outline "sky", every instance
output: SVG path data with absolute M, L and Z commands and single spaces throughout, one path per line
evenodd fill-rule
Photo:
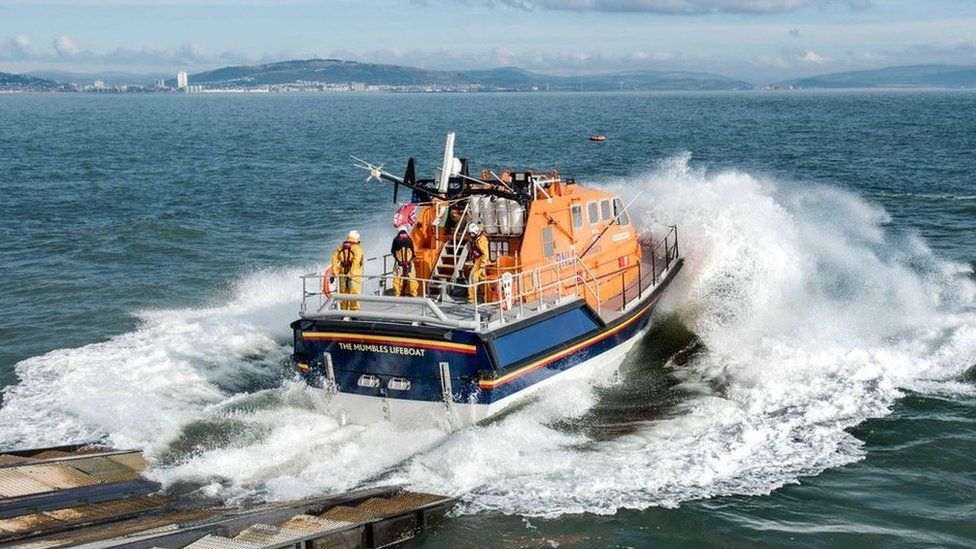
M 0 72 L 60 71 L 171 74 L 180 69 L 196 72 L 219 67 L 303 58 L 335 58 L 443 69 L 489 68 L 511 65 L 552 74 L 580 74 L 648 69 L 705 71 L 762 83 L 822 73 L 924 63 L 976 64 L 976 0 L 0 0 Z

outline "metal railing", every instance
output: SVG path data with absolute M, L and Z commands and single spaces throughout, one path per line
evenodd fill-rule
M 560 259 L 528 271 L 519 271 L 515 268 L 498 268 L 498 275 L 474 284 L 415 277 L 399 277 L 386 268 L 391 255 L 382 255 L 383 273 L 379 275 L 335 275 L 337 279 L 350 278 L 362 286 L 359 294 L 323 293 L 324 274 L 315 273 L 302 275 L 303 294 L 301 313 L 303 317 L 352 318 L 402 321 L 469 329 L 476 329 L 496 322 L 502 324 L 519 319 L 528 312 L 538 312 L 570 298 L 587 299 L 602 316 L 604 306 L 614 305 L 619 295 L 620 301 L 619 311 L 625 310 L 630 304 L 643 298 L 645 290 L 655 287 L 663 275 L 667 273 L 678 256 L 677 228 L 670 225 L 663 239 L 643 241 L 643 261 L 598 276 L 577 256 Z M 397 297 L 384 295 L 395 279 L 400 279 L 404 285 L 416 285 L 417 297 Z M 607 301 L 601 298 L 601 288 L 615 278 L 620 277 L 620 292 Z M 341 303 L 356 302 L 374 304 L 378 307 L 356 310 L 342 309 Z M 502 275 L 506 271 L 512 275 L 510 295 L 504 291 Z M 627 285 L 627 274 L 637 269 L 636 280 Z M 465 301 L 471 288 L 475 289 L 473 302 Z M 463 293 L 465 300 L 457 301 L 450 296 Z M 374 261 L 382 258 L 369 258 Z
M 617 272 L 604 275 L 604 277 L 617 275 L 621 276 L 621 311 L 625 310 L 630 304 L 643 298 L 644 290 L 653 288 L 657 286 L 662 276 L 668 272 L 678 256 L 677 225 L 665 226 L 668 230 L 663 238 L 656 241 L 652 238 L 642 241 L 643 255 L 642 261 L 635 265 L 629 266 Z M 625 273 L 633 269 L 637 269 L 636 281 L 630 284 L 626 284 Z M 651 269 L 649 273 L 644 272 L 644 267 L 649 261 Z M 634 296 L 628 300 L 628 295 Z
M 437 279 L 397 276 L 391 272 L 375 275 L 334 275 L 337 281 L 348 278 L 362 286 L 359 294 L 342 294 L 334 291 L 329 296 L 323 291 L 324 275 L 319 273 L 301 275 L 303 290 L 301 313 L 303 317 L 322 317 L 397 320 L 456 327 L 471 327 L 486 326 L 492 322 L 506 323 L 523 316 L 527 307 L 532 311 L 537 311 L 570 297 L 591 298 L 598 308 L 600 301 L 598 282 L 590 270 L 578 257 L 573 256 L 544 265 L 530 271 L 512 273 L 512 290 L 510 295 L 504 295 L 501 276 L 481 281 L 475 284 L 452 282 Z M 398 277 L 405 284 L 416 284 L 418 297 L 398 297 L 383 295 Z M 347 302 L 371 303 L 391 306 L 384 310 L 379 307 L 356 310 L 342 309 L 341 304 Z M 466 298 L 473 287 L 474 291 L 474 302 L 452 300 L 449 296 L 462 292 Z M 486 299 L 493 293 L 496 299 Z

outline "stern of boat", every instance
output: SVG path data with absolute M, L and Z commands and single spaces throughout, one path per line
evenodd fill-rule
M 377 420 L 387 420 L 399 423 L 425 423 L 429 417 L 442 418 L 450 411 L 462 418 L 471 415 L 474 409 L 463 412 L 463 406 L 479 405 L 479 390 L 475 382 L 484 370 L 492 370 L 489 349 L 474 332 L 424 327 L 381 327 L 371 323 L 301 320 L 292 323 L 295 353 L 293 357 L 302 376 L 309 384 L 336 393 L 336 402 L 351 422 L 358 423 L 371 423 Z

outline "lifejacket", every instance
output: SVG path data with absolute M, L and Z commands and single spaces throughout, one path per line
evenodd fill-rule
M 416 254 L 415 253 L 412 240 L 408 235 L 403 235 L 395 238 L 391 248 L 391 252 L 397 264 L 403 269 L 409 269 L 411 266 Z
M 352 243 L 348 241 L 344 241 L 338 253 L 339 257 L 339 264 L 342 270 L 342 274 L 348 274 L 352 267 L 355 254 L 352 248 Z

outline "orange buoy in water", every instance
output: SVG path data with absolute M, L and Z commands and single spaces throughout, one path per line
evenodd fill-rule
M 602 135 L 591 135 L 589 138 L 590 141 L 599 142 L 603 142 L 607 140 L 606 136 L 601 134 Z

